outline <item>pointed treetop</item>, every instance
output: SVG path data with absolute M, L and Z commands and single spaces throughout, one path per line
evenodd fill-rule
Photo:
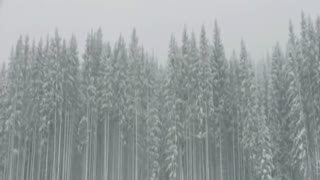
M 200 36 L 200 46 L 199 44 L 200 48 L 199 46 L 200 50 L 200 55 L 201 59 L 207 61 L 207 59 L 209 56 L 209 48 L 208 41 L 206 35 L 206 31 L 204 25 L 202 25 Z
M 190 49 L 191 55 L 190 53 L 191 57 L 191 62 L 192 60 L 194 64 L 198 59 L 198 50 L 196 36 L 194 32 L 192 32 L 191 35 L 190 45 Z
M 173 34 L 172 33 L 170 40 L 169 47 L 169 51 L 168 55 L 169 63 L 171 66 L 175 66 L 177 53 L 178 53 L 178 46 L 175 38 Z
M 43 41 L 44 40 L 40 39 L 37 46 L 37 51 L 38 55 L 43 53 Z
M 34 40 L 32 41 L 31 50 L 31 56 L 36 56 L 36 55 L 37 49 L 36 51 L 37 47 L 36 49 L 37 45 L 36 47 L 36 41 Z M 31 58 L 31 61 L 36 60 L 33 58 Z
M 101 51 L 101 47 L 103 43 L 103 33 L 101 28 L 100 28 L 96 31 L 95 35 L 94 39 L 95 37 L 95 41 L 96 45 L 95 43 L 96 47 L 94 48 L 99 48 L 97 49 Z
M 124 46 L 125 46 L 125 41 L 121 33 L 118 40 L 119 45 Z
M 130 56 L 137 56 L 135 55 L 139 54 L 139 41 L 137 36 L 136 29 L 134 28 L 131 35 L 130 47 Z M 135 58 L 137 57 L 133 57 L 131 58 Z
M 295 39 L 294 28 L 292 21 L 290 19 L 289 24 L 289 40 L 294 40 Z
M 301 30 L 301 35 L 302 39 L 306 39 L 307 35 L 307 22 L 304 12 L 302 12 L 301 15 L 301 24 L 300 22 Z
M 281 48 L 279 42 L 277 42 L 273 49 L 272 60 L 275 61 L 281 61 L 282 59 L 282 53 Z
M 1 69 L 1 73 L 0 74 L 1 74 L 1 78 L 5 78 L 6 74 L 6 63 L 4 62 L 3 61 Z
M 309 34 L 307 35 L 312 36 L 313 36 L 315 32 L 313 21 L 311 17 L 309 15 L 308 18 L 307 22 L 308 30 Z M 313 38 L 310 39 L 315 40 Z
M 292 53 L 291 55 L 293 49 L 296 45 L 297 41 L 296 40 L 296 36 L 294 32 L 294 28 L 292 23 L 290 20 L 289 25 L 289 38 L 287 44 L 287 48 L 286 46 L 287 50 L 286 52 L 287 57 L 292 57 Z
M 214 27 L 214 37 L 215 41 L 220 42 L 221 41 L 220 37 L 221 39 L 220 34 L 220 30 L 217 20 L 215 20 Z
M 241 44 L 240 59 L 242 61 L 246 61 L 248 57 L 248 56 L 245 43 L 243 39 L 241 40 Z
M 185 25 L 184 27 L 182 41 L 182 54 L 185 55 L 188 53 L 189 45 L 189 40 L 187 28 Z
M 202 37 L 199 39 L 206 39 L 206 32 L 205 27 L 203 24 L 201 27 L 200 37 Z
M 218 61 L 224 60 L 225 56 L 224 51 L 224 49 L 220 35 L 220 29 L 218 25 L 217 21 L 215 21 L 214 32 L 214 40 L 213 44 L 214 48 L 213 51 L 214 55 Z
M 176 51 L 178 46 L 177 43 L 175 36 L 172 34 L 171 33 L 169 48 L 171 50 L 175 50 Z
M 23 45 L 23 37 L 24 36 L 20 35 L 16 44 L 15 52 L 16 51 L 17 51 L 21 49 L 22 49 Z
M 274 49 L 278 49 L 276 50 L 281 52 L 281 47 L 279 42 L 277 41 L 274 47 L 276 48 Z
M 103 55 L 104 59 L 106 59 L 110 57 L 111 55 L 111 47 L 109 42 L 108 42 L 104 44 L 103 47 Z
M 116 43 L 114 50 L 117 52 L 118 51 L 122 51 L 123 54 L 123 51 L 126 51 L 126 44 L 124 39 L 122 35 L 120 33 L 120 35 L 117 42 Z

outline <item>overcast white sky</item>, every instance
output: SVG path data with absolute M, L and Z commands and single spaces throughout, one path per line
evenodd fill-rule
M 140 40 L 148 51 L 152 52 L 163 62 L 166 60 L 170 35 L 173 32 L 180 41 L 184 23 L 190 31 L 194 31 L 198 34 L 202 23 L 206 26 L 207 31 L 211 41 L 214 20 L 217 19 L 222 31 L 222 37 L 228 56 L 233 49 L 238 49 L 242 37 L 244 39 L 252 57 L 258 59 L 262 58 L 271 47 L 278 41 L 284 46 L 287 38 L 288 20 L 292 19 L 295 25 L 299 25 L 301 10 L 314 17 L 320 13 L 320 0 L 3 0 L 0 10 L 0 62 L 7 60 L 11 49 L 20 34 L 27 34 L 34 38 L 45 37 L 48 33 L 52 35 L 56 26 L 62 36 L 68 37 L 73 33 L 77 36 L 80 46 L 83 48 L 86 35 L 91 29 L 102 27 L 104 35 L 104 39 L 114 43 L 120 33 L 128 39 L 129 38 L 133 27 L 136 27 Z

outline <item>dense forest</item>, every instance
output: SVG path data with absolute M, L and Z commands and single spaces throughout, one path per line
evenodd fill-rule
M 243 40 L 240 44 L 240 48 L 229 56 L 225 53 L 218 25 L 216 21 L 212 35 L 207 35 L 205 27 L 202 27 L 199 36 L 184 28 L 181 41 L 172 36 L 169 43 L 168 58 L 165 66 L 161 66 L 153 55 L 144 50 L 134 29 L 128 44 L 121 35 L 114 45 L 104 41 L 101 29 L 88 33 L 83 54 L 78 50 L 76 37 L 65 39 L 60 36 L 57 30 L 53 36 L 49 36 L 36 42 L 31 40 L 28 36 L 21 36 L 12 50 L 9 61 L 3 65 L 0 76 L 0 180 L 273 180 L 320 180 L 320 27 L 320 16 L 315 20 L 302 14 L 298 33 L 289 22 L 288 39 L 284 50 L 277 43 L 263 62 L 251 58 Z

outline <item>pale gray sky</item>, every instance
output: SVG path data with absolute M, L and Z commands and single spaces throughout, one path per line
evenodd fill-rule
M 214 19 L 218 20 L 222 33 L 222 37 L 228 56 L 234 48 L 238 49 L 242 37 L 245 41 L 252 57 L 259 59 L 265 55 L 267 51 L 278 41 L 283 45 L 287 38 L 288 20 L 292 19 L 295 25 L 299 25 L 301 10 L 314 17 L 319 13 L 320 0 L 3 0 L 0 10 L 0 61 L 7 60 L 10 52 L 11 46 L 15 44 L 16 40 L 20 34 L 27 34 L 34 38 L 45 37 L 48 33 L 52 35 L 56 26 L 59 30 L 60 34 L 65 37 L 69 37 L 73 32 L 77 37 L 81 48 L 83 47 L 87 33 L 92 29 L 102 27 L 104 34 L 104 39 L 114 43 L 120 33 L 129 40 L 132 29 L 136 27 L 141 42 L 149 52 L 153 52 L 163 63 L 167 56 L 168 46 L 170 35 L 173 32 L 180 41 L 184 24 L 188 26 L 189 31 L 195 31 L 198 35 L 202 23 L 206 26 L 207 31 L 211 41 Z

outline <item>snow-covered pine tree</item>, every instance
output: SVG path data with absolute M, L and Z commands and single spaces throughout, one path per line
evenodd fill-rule
M 148 90 L 149 88 L 147 100 L 150 105 L 148 105 L 147 114 L 147 135 L 146 140 L 147 138 L 148 153 L 150 157 L 148 157 L 147 161 L 149 167 L 147 169 L 147 178 L 151 180 L 159 180 L 160 176 L 160 170 L 161 166 L 160 161 L 160 146 L 162 134 L 162 123 L 160 117 L 160 112 L 159 112 L 161 104 L 160 103 L 160 87 L 158 69 L 156 62 L 152 59 L 147 61 L 147 69 L 146 76 L 148 80 Z
M 111 148 L 110 143 L 111 137 L 110 139 L 111 133 L 110 134 L 111 129 L 110 126 L 112 107 L 112 98 L 111 79 L 112 75 L 110 74 L 111 72 L 111 58 L 112 56 L 111 51 L 112 51 L 109 43 L 108 43 L 104 45 L 102 56 L 102 63 L 101 65 L 103 70 L 102 71 L 102 84 L 101 109 L 103 113 L 104 121 L 104 135 L 103 133 L 104 141 L 103 139 L 104 149 L 103 147 L 104 152 L 103 169 L 104 167 L 103 174 L 103 179 L 108 179 L 110 173 L 109 169 L 110 161 L 110 152 Z
M 78 106 L 80 100 L 79 95 L 80 95 L 79 90 L 80 85 L 79 72 L 79 62 L 78 55 L 77 42 L 75 36 L 72 36 L 66 48 L 65 57 L 65 62 L 63 62 L 64 71 L 63 71 L 64 105 L 64 156 L 63 163 L 64 161 L 62 179 L 70 179 L 72 175 L 71 176 L 72 156 L 73 152 L 74 153 L 73 149 L 74 131 L 75 133 L 74 125 L 76 121 L 79 117 L 79 104 Z
M 8 147 L 8 140 L 6 137 L 6 136 L 8 133 L 6 129 L 6 122 L 7 118 L 5 108 L 6 110 L 7 101 L 6 97 L 7 98 L 8 88 L 7 83 L 8 83 L 7 76 L 7 72 L 6 65 L 7 64 L 3 63 L 1 68 L 0 75 L 0 143 L 1 141 L 0 149 L 1 147 L 0 154 L 0 175 L 1 179 L 5 179 L 5 168 L 6 162 L 8 159 L 7 154 L 6 147 Z
M 246 179 L 253 176 L 254 170 L 252 164 L 254 160 L 255 137 L 257 133 L 257 113 L 256 94 L 256 89 L 254 73 L 252 67 L 249 57 L 248 53 L 245 46 L 244 41 L 241 41 L 241 47 L 239 64 L 239 68 L 240 98 L 240 103 L 239 101 L 240 111 L 239 109 L 241 123 L 240 127 L 241 135 L 241 142 L 242 146 L 240 150 L 242 154 L 242 162 L 241 166 L 242 171 L 241 175 L 242 179 Z
M 214 31 L 213 50 L 211 60 L 211 69 L 212 75 L 211 79 L 213 87 L 212 88 L 212 101 L 213 105 L 212 110 L 213 120 L 216 128 L 215 131 L 216 133 L 214 137 L 217 138 L 218 143 L 217 146 L 219 150 L 219 174 L 220 180 L 225 180 L 227 175 L 225 171 L 227 171 L 226 160 L 226 154 L 225 156 L 226 151 L 224 143 L 226 136 L 226 126 L 228 122 L 225 122 L 228 120 L 227 115 L 227 109 L 226 105 L 227 97 L 226 91 L 227 89 L 226 84 L 227 86 L 227 61 L 224 52 L 224 48 L 221 39 L 220 34 L 220 30 L 217 21 L 215 21 Z
M 132 167 L 132 171 L 134 180 L 139 179 L 139 168 L 141 168 L 141 163 L 139 166 L 139 153 L 143 142 L 138 140 L 138 137 L 141 137 L 141 129 L 140 129 L 142 121 L 141 121 L 144 116 L 144 113 L 142 103 L 143 99 L 142 98 L 143 94 L 144 72 L 144 64 L 142 54 L 143 53 L 139 45 L 137 34 L 135 29 L 134 29 L 131 36 L 131 41 L 129 47 L 129 53 L 128 51 L 130 67 L 133 67 L 129 71 L 131 77 L 130 82 L 130 96 L 131 96 L 129 100 L 130 104 L 129 108 L 132 113 L 130 116 L 130 121 L 132 121 L 130 125 L 134 132 L 133 133 L 134 135 L 132 141 L 133 148 L 132 163 L 130 167 Z M 132 129 L 127 129 L 130 131 Z
M 170 40 L 169 49 L 168 60 L 169 58 L 166 80 L 166 103 L 165 101 L 166 110 L 168 110 L 167 122 L 167 126 L 168 130 L 166 140 L 166 151 L 165 149 L 167 165 L 166 168 L 168 175 L 168 180 L 177 180 L 178 166 L 178 138 L 180 137 L 179 128 L 180 130 L 179 118 L 177 112 L 177 92 L 178 87 L 177 78 L 177 71 L 179 60 L 179 52 L 177 44 L 175 38 L 172 36 Z
M 35 138 L 38 138 L 33 140 L 36 144 L 35 145 L 38 151 L 34 153 L 34 158 L 38 160 L 34 162 L 34 166 L 35 171 L 33 175 L 33 179 L 40 179 L 42 171 L 41 170 L 41 164 L 45 163 L 44 158 L 42 158 L 45 146 L 46 123 L 43 118 L 44 113 L 42 105 L 42 101 L 44 93 L 43 87 L 44 83 L 44 71 L 43 73 L 44 67 L 43 59 L 44 57 L 43 44 L 41 40 L 36 48 L 34 43 L 32 50 L 32 54 L 30 64 L 30 85 L 29 83 L 30 88 L 29 95 L 30 99 L 29 103 L 32 110 L 32 115 L 31 119 L 33 119 L 33 124 L 34 124 L 31 130 L 36 133 Z
M 21 142 L 24 142 L 27 138 L 26 130 L 27 120 L 26 113 L 27 108 L 24 103 L 26 102 L 28 89 L 27 84 L 28 73 L 29 63 L 29 39 L 27 36 L 24 40 L 21 36 L 18 41 L 14 52 L 10 60 L 8 74 L 8 81 L 9 79 L 8 90 L 8 110 L 7 108 L 8 115 L 8 119 L 6 123 L 6 128 L 8 128 L 9 134 L 8 158 L 9 158 L 7 166 L 8 172 L 6 178 L 10 180 L 14 178 L 21 177 L 24 171 L 24 167 L 19 166 L 25 162 L 22 156 L 27 151 L 25 148 L 21 148 Z M 18 174 L 12 170 L 17 169 Z
M 290 178 L 289 154 L 290 148 L 290 141 L 288 131 L 289 126 L 288 111 L 288 81 L 285 70 L 286 66 L 285 57 L 284 57 L 279 44 L 277 44 L 274 48 L 272 55 L 271 64 L 271 94 L 272 94 L 270 114 L 271 126 L 273 130 L 273 142 L 276 149 L 274 156 L 276 163 L 276 171 L 277 176 L 282 177 L 286 179 Z
M 116 148 L 118 160 L 116 177 L 121 180 L 122 173 L 121 171 L 123 168 L 122 159 L 123 153 L 122 155 L 123 137 L 123 128 L 127 126 L 128 119 L 127 115 L 128 109 L 128 103 L 129 99 L 128 94 L 128 57 L 125 42 L 122 36 L 120 36 L 114 48 L 113 57 L 114 75 L 112 86 L 112 90 L 115 101 L 114 105 L 115 107 L 116 126 L 118 130 L 117 138 L 116 142 L 118 143 L 118 147 Z
M 199 90 L 198 86 L 199 76 L 199 51 L 197 45 L 197 41 L 195 33 L 193 32 L 191 36 L 190 45 L 190 76 L 189 81 L 191 89 L 189 93 L 189 112 L 188 110 L 189 116 L 188 114 L 189 120 L 189 131 L 187 137 L 189 141 L 189 147 L 188 145 L 189 151 L 188 158 L 188 168 L 187 172 L 190 173 L 186 176 L 191 180 L 195 178 L 198 164 L 197 165 L 196 158 L 197 154 L 196 147 L 197 149 L 196 142 L 197 141 L 196 134 L 196 128 L 199 122 L 197 118 L 197 99 Z
M 303 107 L 304 114 L 306 119 L 305 124 L 307 139 L 307 156 L 308 160 L 307 173 L 307 178 L 315 178 L 316 174 L 315 166 L 315 160 L 314 156 L 315 148 L 315 141 L 316 123 L 318 115 L 317 114 L 316 103 L 315 99 L 317 98 L 316 92 L 318 92 L 317 82 L 317 78 L 319 62 L 317 60 L 317 55 L 316 38 L 314 26 L 311 17 L 306 18 L 303 12 L 301 15 L 301 33 L 300 44 L 302 61 L 302 65 L 300 70 L 301 86 L 301 93 L 302 97 Z
M 101 143 L 98 143 L 99 139 L 98 135 L 102 132 L 100 124 L 104 122 L 101 117 L 101 103 L 100 98 L 102 90 L 101 89 L 102 83 L 99 82 L 103 79 L 102 72 L 102 53 L 103 45 L 102 34 L 102 30 L 98 29 L 96 32 L 92 32 L 88 35 L 86 47 L 85 52 L 83 56 L 84 60 L 84 66 L 82 72 L 82 76 L 84 95 L 85 112 L 84 119 L 87 123 L 86 165 L 86 169 L 85 173 L 89 180 L 98 178 L 96 177 L 101 175 L 101 171 L 97 168 L 97 164 L 102 164 L 102 158 L 97 159 L 97 154 L 101 155 L 101 151 L 97 151 L 100 149 Z
M 259 111 L 257 127 L 259 132 L 258 135 L 256 143 L 257 149 L 255 153 L 256 153 L 256 157 L 255 161 L 256 167 L 257 172 L 256 173 L 259 179 L 264 180 L 272 180 L 273 178 L 274 167 L 273 158 L 272 144 L 271 140 L 271 135 L 269 129 L 269 127 L 266 122 L 267 121 L 267 117 L 265 114 L 266 111 L 264 110 L 265 106 L 264 105 L 260 105 L 258 111 Z
M 231 154 L 232 160 L 232 174 L 231 178 L 235 180 L 240 178 L 240 152 L 239 154 L 240 146 L 240 133 L 239 128 L 241 124 L 240 122 L 239 111 L 239 97 L 240 99 L 239 93 L 240 95 L 239 88 L 240 87 L 239 80 L 239 64 L 235 51 L 233 51 L 232 55 L 229 61 L 228 76 L 228 82 L 227 91 L 228 95 L 227 99 L 228 107 L 230 113 L 229 113 L 231 121 L 230 127 L 232 135 L 231 142 L 232 140 L 232 156 Z
M 211 121 L 210 114 L 210 105 L 212 89 L 212 85 L 210 79 L 211 74 L 210 65 L 210 50 L 208 40 L 206 34 L 205 28 L 206 27 L 202 26 L 200 34 L 199 51 L 199 58 L 197 68 L 198 68 L 197 72 L 198 72 L 197 76 L 198 82 L 196 90 L 198 91 L 195 104 L 196 104 L 196 119 L 200 122 L 197 122 L 196 131 L 196 135 L 198 138 L 199 143 L 196 144 L 197 148 L 197 160 L 199 168 L 196 173 L 198 176 L 207 180 L 210 179 L 210 173 L 209 152 L 210 145 L 209 144 L 209 138 L 212 136 L 210 123 Z
M 291 151 L 289 152 L 291 157 L 290 161 L 293 165 L 295 171 L 294 176 L 298 177 L 305 178 L 307 174 L 307 140 L 306 129 L 305 124 L 306 118 L 304 114 L 303 107 L 301 84 L 300 82 L 301 80 L 300 72 L 302 56 L 301 52 L 300 45 L 294 33 L 292 24 L 290 21 L 289 28 L 289 39 L 287 45 L 287 53 L 286 55 L 288 60 L 287 73 L 288 78 L 290 83 L 288 91 L 289 95 L 290 105 L 289 111 L 290 127 L 291 131 L 289 132 L 292 143 Z

